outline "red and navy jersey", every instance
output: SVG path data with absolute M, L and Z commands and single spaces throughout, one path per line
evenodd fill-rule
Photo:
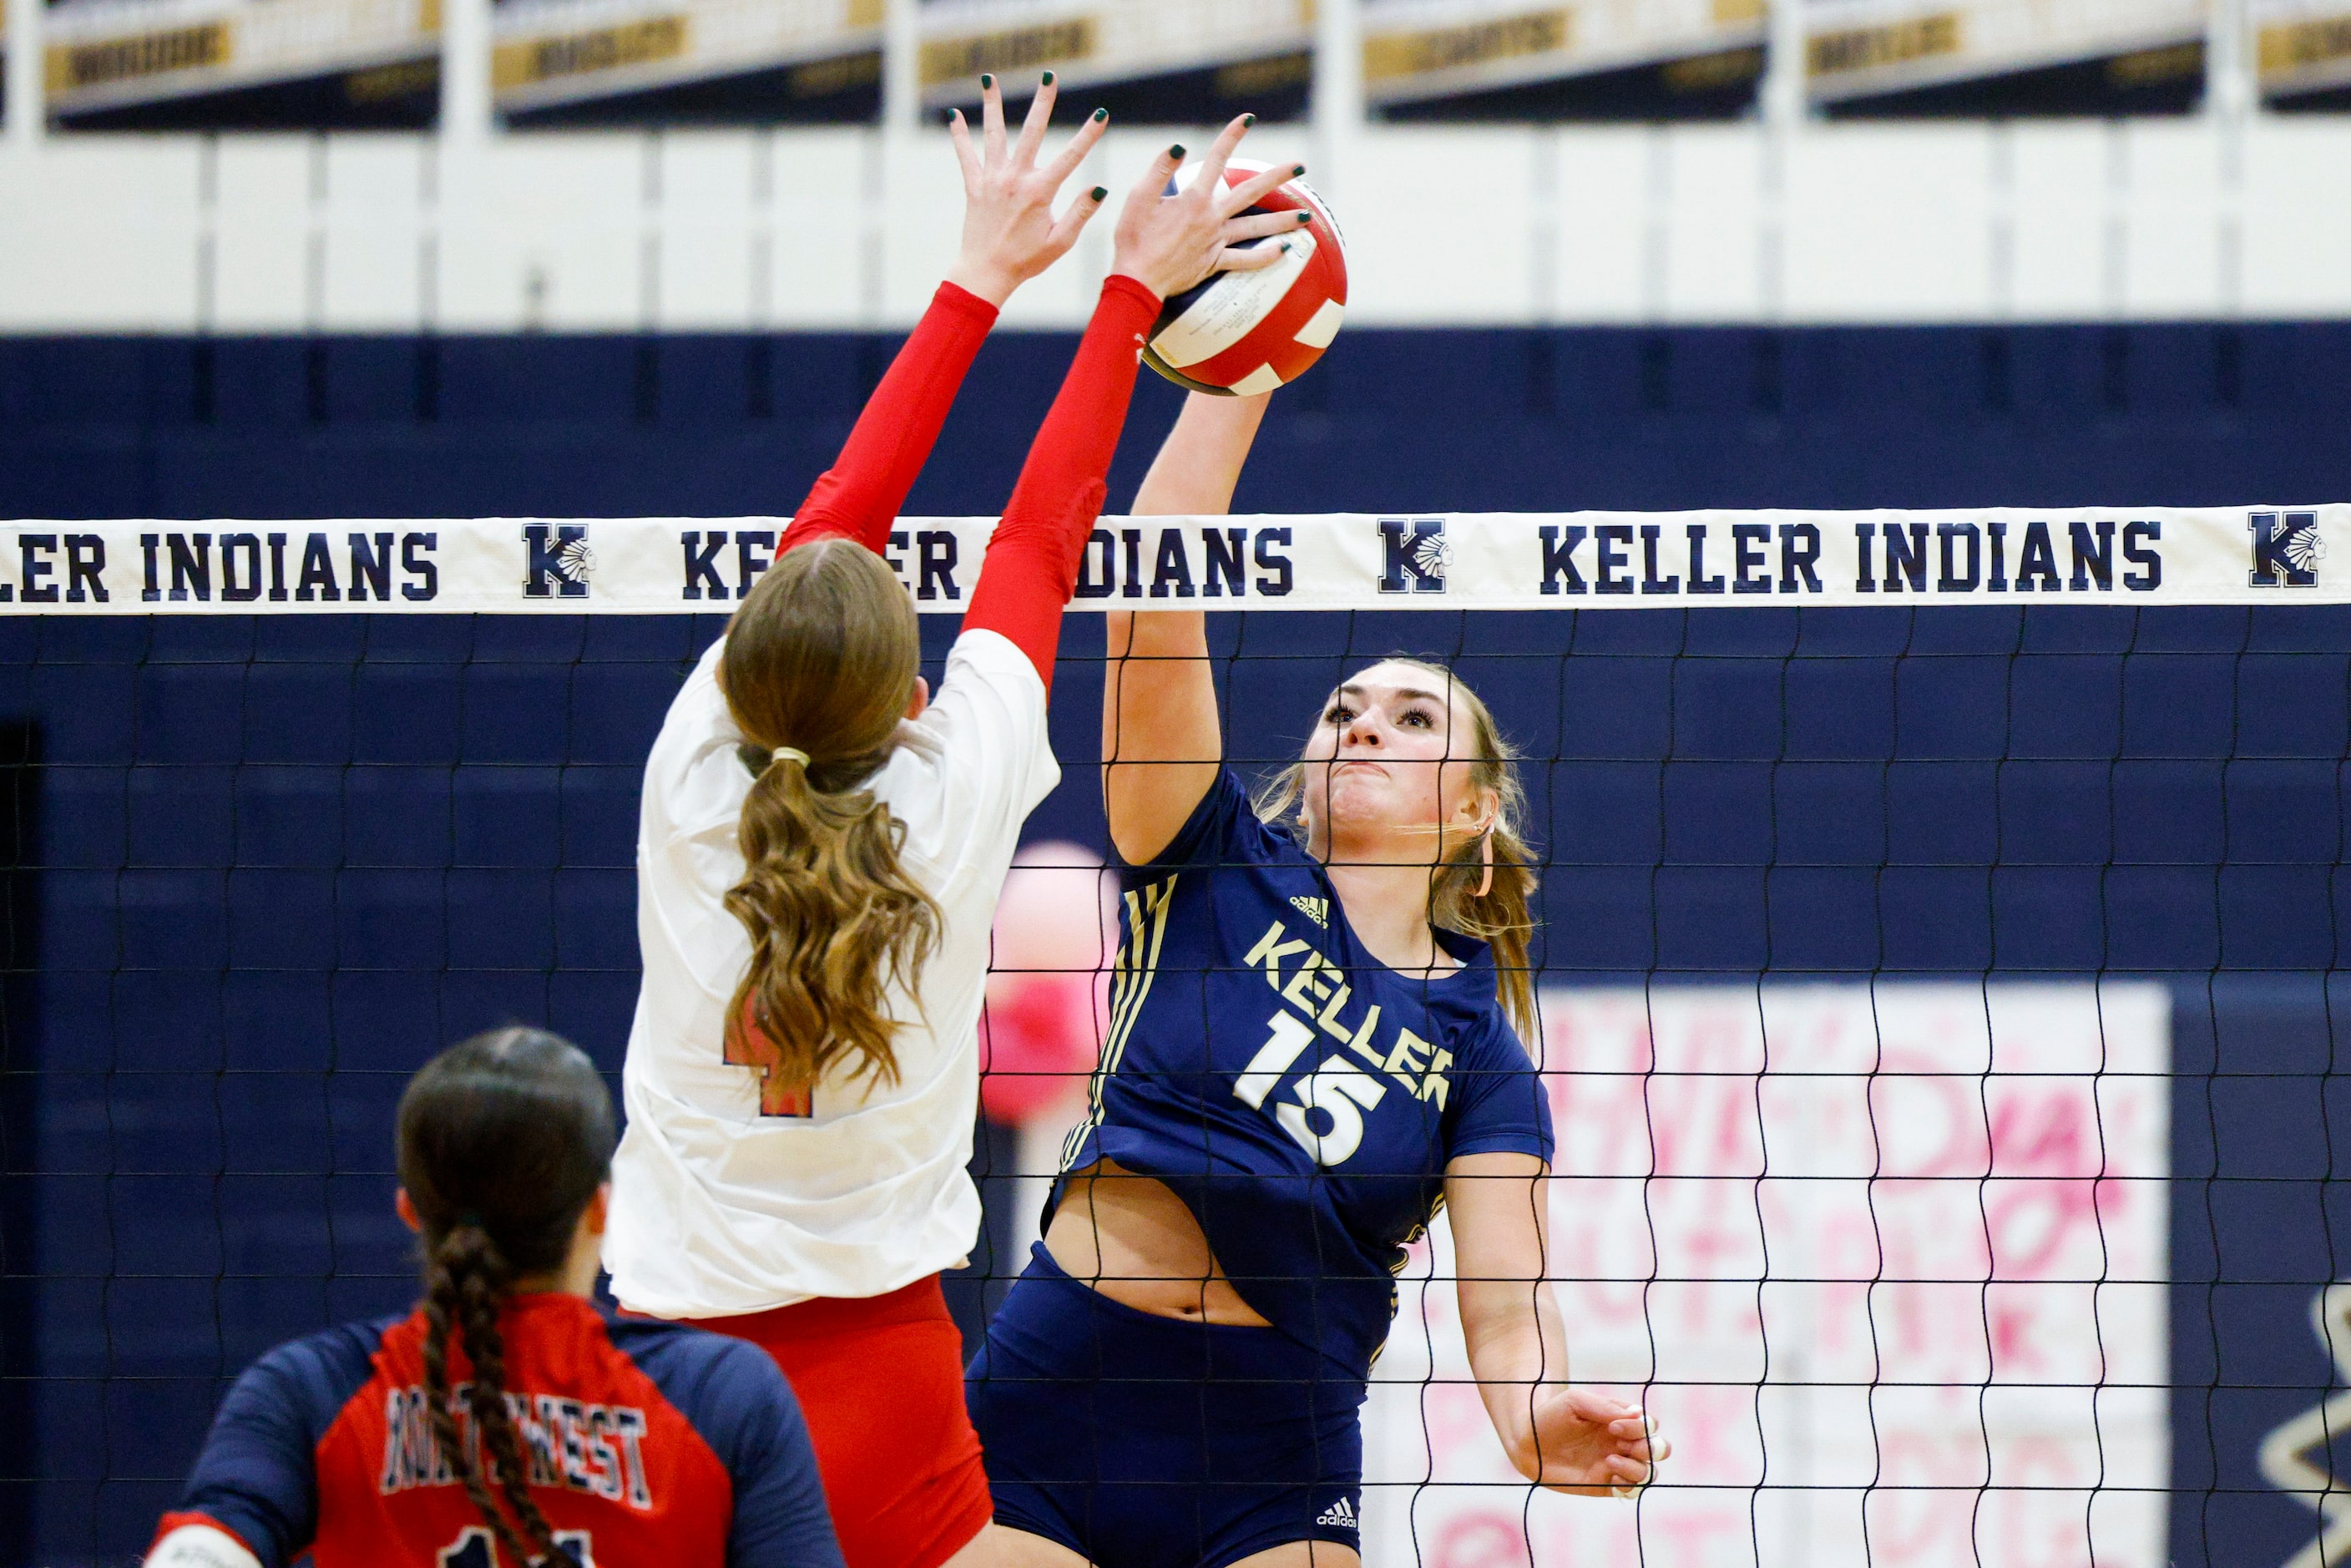
M 774 1362 L 754 1344 L 675 1324 L 609 1316 L 578 1296 L 552 1293 L 517 1296 L 502 1313 L 507 1407 L 522 1443 L 532 1494 L 580 1568 L 842 1568 L 799 1406 Z M 308 1551 L 318 1568 L 413 1564 L 424 1568 L 506 1568 L 487 1524 L 434 1443 L 423 1375 L 424 1316 L 347 1324 L 277 1347 L 243 1374 L 223 1404 L 181 1501 L 158 1531 L 206 1522 L 238 1538 L 266 1568 L 281 1568 Z M 453 1406 L 469 1453 L 480 1440 L 462 1397 Z M 471 1371 L 453 1342 L 448 1379 L 460 1391 Z

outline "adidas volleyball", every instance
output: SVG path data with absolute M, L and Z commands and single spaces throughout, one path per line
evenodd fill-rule
M 1318 360 L 1335 337 L 1343 319 L 1347 284 L 1343 239 L 1326 204 L 1301 180 L 1293 179 L 1270 193 L 1247 212 L 1259 213 L 1306 210 L 1314 214 L 1306 227 L 1292 234 L 1250 242 L 1258 246 L 1290 246 L 1280 261 L 1256 270 L 1217 272 L 1199 286 L 1166 299 L 1144 355 L 1145 362 L 1169 380 L 1191 390 L 1227 395 L 1260 395 L 1293 381 Z M 1233 159 L 1225 171 L 1226 184 L 1235 186 L 1265 171 L 1269 165 Z M 1202 166 L 1192 162 L 1176 172 L 1175 188 L 1186 189 Z

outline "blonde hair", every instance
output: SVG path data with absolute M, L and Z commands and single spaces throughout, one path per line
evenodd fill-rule
M 1467 834 L 1457 846 L 1440 846 L 1441 867 L 1433 883 L 1428 915 L 1431 925 L 1487 942 L 1495 958 L 1498 993 L 1508 1017 L 1523 1039 L 1532 1040 L 1538 1026 L 1530 949 L 1534 922 L 1531 904 L 1537 883 L 1534 853 L 1521 829 L 1528 805 L 1516 765 L 1520 753 L 1505 738 L 1483 701 L 1447 666 L 1401 655 L 1381 663 L 1402 664 L 1440 680 L 1468 719 L 1472 744 L 1470 788 L 1494 793 L 1497 807 L 1489 832 Z M 1308 763 L 1301 761 L 1283 768 L 1259 793 L 1254 806 L 1261 821 L 1299 823 Z M 1481 839 L 1492 847 L 1492 883 L 1482 897 L 1477 892 L 1487 873 Z
M 747 872 L 724 902 L 751 937 L 752 960 L 728 1007 L 726 1057 L 760 1066 L 777 1086 L 800 1091 L 846 1060 L 852 1079 L 897 1080 L 893 1041 L 899 1024 L 883 1010 L 887 986 L 908 989 L 938 939 L 941 914 L 934 899 L 899 863 L 905 828 L 862 784 L 886 761 L 920 669 L 920 645 L 914 612 L 903 586 L 877 555 L 849 540 L 820 540 L 777 559 L 730 621 L 719 672 L 726 703 L 747 742 L 743 761 L 757 776 L 743 806 L 737 837 Z M 773 755 L 778 747 L 806 754 L 806 761 Z

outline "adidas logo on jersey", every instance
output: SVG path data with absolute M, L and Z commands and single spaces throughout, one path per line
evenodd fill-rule
M 1315 1521 L 1316 1525 L 1335 1527 L 1356 1531 L 1359 1528 L 1357 1516 L 1348 1499 L 1343 1496 L 1322 1512 Z
M 1301 895 L 1295 895 L 1289 901 L 1319 926 L 1328 927 L 1328 899 Z

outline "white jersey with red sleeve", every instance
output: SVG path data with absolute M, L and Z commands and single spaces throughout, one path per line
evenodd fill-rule
M 967 1175 L 978 1091 L 977 1033 L 995 906 L 1026 818 L 1060 780 L 1049 741 L 1045 685 L 1020 647 L 994 631 L 967 630 L 955 643 L 938 695 L 918 719 L 901 725 L 892 758 L 865 784 L 905 828 L 900 862 L 935 898 L 943 915 L 938 941 L 914 983 L 920 998 L 892 988 L 896 1082 L 827 1074 L 791 1114 L 763 1113 L 759 1070 L 725 1060 L 726 1009 L 750 962 L 749 936 L 722 901 L 747 870 L 737 842 L 739 815 L 753 779 L 715 674 L 724 641 L 706 651 L 673 704 L 645 768 L 637 859 L 643 980 L 623 1069 L 627 1129 L 614 1160 L 612 1208 L 602 1257 L 624 1308 L 660 1317 L 713 1317 L 760 1312 L 813 1297 L 862 1298 L 886 1293 L 963 1260 L 978 1234 L 980 1200 Z

